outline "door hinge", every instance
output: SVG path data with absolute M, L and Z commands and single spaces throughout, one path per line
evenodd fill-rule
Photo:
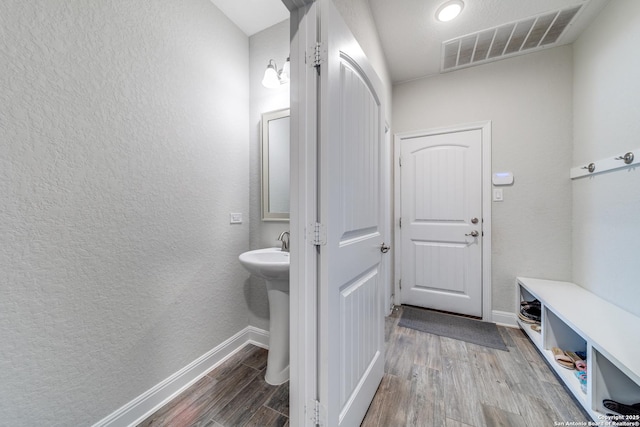
M 311 245 L 315 246 L 319 246 L 326 245 L 326 227 L 322 224 L 317 222 L 309 225 L 308 230 L 308 239 Z
M 325 425 L 323 421 L 323 413 L 321 403 L 317 400 L 312 400 L 310 406 L 311 410 L 309 415 L 311 420 L 314 425 L 321 426 Z
M 402 289 L 402 283 L 400 278 L 399 283 L 399 288 Z
M 399 157 L 399 166 L 402 167 L 402 159 L 403 158 Z
M 310 66 L 316 68 L 318 75 L 320 72 L 320 65 L 326 61 L 327 57 L 327 51 L 325 45 L 319 42 L 315 42 L 317 43 L 310 49 L 308 49 L 312 52 L 308 55 L 307 62 Z
M 402 218 L 400 218 L 399 221 L 399 228 L 403 227 L 402 226 Z

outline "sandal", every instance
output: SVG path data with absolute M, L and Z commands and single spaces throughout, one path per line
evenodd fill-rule
M 587 355 L 585 351 L 575 351 L 575 354 L 580 357 L 580 359 L 584 360 L 586 363 L 587 359 Z
M 525 317 L 527 316 L 523 313 L 519 313 L 518 316 L 520 320 L 526 323 L 533 324 L 539 324 L 540 322 L 540 321 L 533 318 Z
M 573 361 L 570 357 L 566 355 L 564 351 L 557 347 L 553 347 L 551 350 L 554 356 L 555 361 L 562 367 L 570 370 L 574 370 L 574 365 Z
M 530 301 L 526 301 L 524 300 L 520 302 L 521 307 L 530 306 L 535 306 L 539 307 L 541 306 L 541 302 L 538 300 L 537 299 Z
M 520 310 L 519 317 L 522 321 L 528 323 L 540 323 L 541 317 L 541 308 L 537 306 L 522 306 Z
M 540 319 L 527 317 L 526 314 L 520 313 L 519 312 L 518 317 L 522 322 L 530 324 L 541 324 Z
M 640 415 L 640 403 L 630 405 L 626 405 L 609 399 L 604 399 L 603 404 L 606 408 L 618 413 L 622 415 Z
M 575 368 L 579 371 L 586 371 L 587 367 L 587 366 L 586 362 L 579 357 L 576 353 L 571 351 L 564 352 L 573 362 L 575 366 Z

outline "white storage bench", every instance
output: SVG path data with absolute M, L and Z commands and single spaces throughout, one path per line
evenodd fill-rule
M 605 420 L 605 414 L 611 413 L 602 403 L 603 399 L 609 399 L 628 404 L 640 402 L 640 318 L 614 305 L 573 283 L 520 277 L 516 281 L 518 301 L 518 311 L 520 301 L 540 300 L 542 306 L 541 331 L 537 332 L 531 329 L 531 325 L 518 320 L 519 325 L 529 337 L 593 420 L 599 422 Z M 585 351 L 587 355 L 587 381 L 586 394 L 581 389 L 580 384 L 573 371 L 564 368 L 557 364 L 551 351 L 554 346 L 566 351 Z

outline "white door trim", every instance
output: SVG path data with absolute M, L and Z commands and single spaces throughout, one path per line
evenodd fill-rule
M 393 284 L 393 255 L 395 250 L 393 243 L 393 235 L 391 231 L 393 228 L 393 204 L 391 203 L 392 191 L 392 183 L 391 179 L 392 169 L 391 159 L 392 147 L 392 136 L 388 121 L 385 121 L 384 147 L 381 152 L 382 158 L 382 189 L 381 197 L 389 202 L 384 208 L 384 217 L 382 223 L 382 227 L 384 238 L 389 240 L 384 242 L 391 247 L 390 256 L 383 257 L 382 267 L 384 272 L 382 276 L 384 280 L 384 288 L 383 307 L 385 317 L 391 314 L 394 305 Z
M 462 131 L 481 130 L 482 139 L 482 210 L 484 238 L 482 240 L 482 280 L 483 284 L 482 297 L 482 317 L 484 321 L 493 322 L 492 306 L 491 255 L 491 171 L 491 121 L 483 121 L 453 126 L 395 134 L 394 143 L 394 230 L 395 234 L 394 245 L 394 302 L 400 305 L 401 256 L 402 229 L 400 228 L 401 208 L 401 185 L 400 162 L 401 142 L 415 138 Z
M 291 10 L 291 95 L 290 194 L 291 205 L 290 222 L 290 377 L 290 424 L 303 427 L 316 427 L 315 421 L 308 415 L 313 412 L 312 406 L 317 398 L 317 256 L 317 250 L 306 238 L 309 225 L 315 223 L 317 216 L 317 78 L 316 72 L 309 72 L 306 57 L 307 49 L 315 45 L 317 37 L 316 3 Z

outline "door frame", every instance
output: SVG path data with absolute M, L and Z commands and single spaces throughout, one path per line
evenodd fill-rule
M 313 227 L 318 218 L 318 145 L 319 137 L 318 108 L 318 76 L 310 62 L 310 56 L 317 42 L 319 33 L 318 16 L 318 6 L 316 0 L 282 0 L 290 12 L 290 52 L 291 60 L 290 107 L 291 117 L 290 126 L 291 142 L 290 147 L 291 171 L 290 198 L 291 202 L 290 225 L 290 384 L 290 425 L 306 427 L 316 427 L 315 418 L 326 419 L 325 402 L 319 402 L 318 375 L 319 360 L 318 307 L 319 300 L 318 277 L 318 251 L 316 246 L 311 244 Z M 383 174 L 386 184 L 383 190 L 390 206 L 384 211 L 383 231 L 391 239 L 389 232 L 392 219 L 390 185 L 391 167 L 390 161 L 391 153 L 390 141 L 385 134 L 385 147 L 382 153 Z M 385 256 L 384 267 L 390 281 L 392 260 Z M 393 283 L 386 283 L 387 288 Z
M 291 119 L 290 124 L 291 143 L 290 148 L 290 207 L 290 351 L 290 424 L 303 427 L 316 427 L 312 414 L 320 410 L 314 406 L 318 396 L 317 359 L 318 344 L 317 321 L 318 285 L 317 281 L 318 251 L 307 240 L 308 227 L 315 222 L 317 217 L 317 156 L 318 144 L 317 97 L 318 77 L 315 72 L 308 72 L 307 50 L 315 45 L 318 35 L 317 6 L 313 0 L 282 0 L 290 11 L 291 34 L 290 55 L 291 59 L 290 104 Z
M 401 183 L 400 161 L 401 145 L 403 141 L 421 137 L 472 130 L 480 130 L 482 137 L 482 216 L 483 220 L 482 259 L 482 320 L 493 323 L 492 300 L 491 259 L 491 206 L 492 201 L 491 196 L 491 121 L 481 121 L 452 126 L 400 133 L 396 134 L 394 140 L 394 244 L 395 248 L 394 255 L 394 304 L 401 304 L 400 292 L 402 245 L 402 230 L 400 226 L 400 219 L 402 215 L 401 206 Z

